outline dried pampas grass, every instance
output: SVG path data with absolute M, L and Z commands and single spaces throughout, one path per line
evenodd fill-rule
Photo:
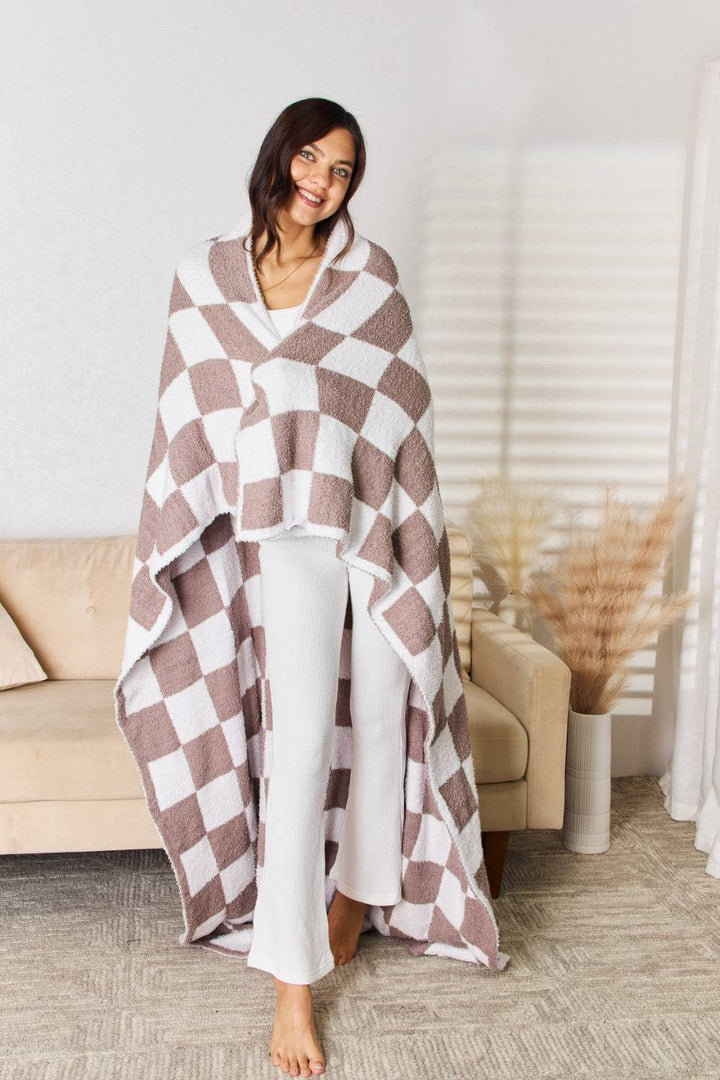
M 535 485 L 520 482 L 505 476 L 496 476 L 479 481 L 477 493 L 466 511 L 466 531 L 470 537 L 474 567 L 491 588 L 488 570 L 495 573 L 507 593 L 522 594 L 530 575 L 539 563 L 540 547 L 544 540 L 559 500 L 553 492 L 547 491 L 539 494 Z
M 631 507 L 616 499 L 612 485 L 607 485 L 602 522 L 595 533 L 577 533 L 545 579 L 536 578 L 526 586 L 526 594 L 553 629 L 560 656 L 571 670 L 570 707 L 577 713 L 608 714 L 628 683 L 627 661 L 648 642 L 652 635 L 681 615 L 697 594 L 681 593 L 666 597 L 645 597 L 645 591 L 665 562 L 685 494 L 680 483 L 659 502 L 645 523 L 636 516 Z

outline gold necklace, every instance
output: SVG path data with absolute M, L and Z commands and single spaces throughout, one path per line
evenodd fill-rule
M 262 289 L 264 294 L 286 281 L 300 267 L 301 263 L 313 257 L 320 241 L 318 238 L 312 252 L 308 256 L 300 257 L 301 261 L 287 276 L 271 286 Z M 257 265 L 255 260 L 255 256 L 253 251 L 253 263 L 259 283 L 259 277 Z

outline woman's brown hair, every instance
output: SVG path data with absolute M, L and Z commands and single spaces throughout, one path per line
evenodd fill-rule
M 300 99 L 288 105 L 278 116 L 264 137 L 248 183 L 248 189 L 253 223 L 250 238 L 252 252 L 264 230 L 267 234 L 266 246 L 255 256 L 257 266 L 279 241 L 277 226 L 277 214 L 286 204 L 293 189 L 290 167 L 293 157 L 307 144 L 322 138 L 334 129 L 343 128 L 349 131 L 355 141 L 356 159 L 346 194 L 341 206 L 332 216 L 317 223 L 315 230 L 315 236 L 325 242 L 337 219 L 342 217 L 348 229 L 348 240 L 335 259 L 340 259 L 351 247 L 354 237 L 354 228 L 347 205 L 364 176 L 366 164 L 365 142 L 356 118 L 336 102 L 320 97 Z

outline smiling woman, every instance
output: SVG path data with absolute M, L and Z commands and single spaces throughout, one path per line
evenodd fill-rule
M 293 103 L 280 114 L 263 140 L 249 183 L 249 195 L 253 210 L 253 225 L 250 241 L 256 276 L 268 308 L 273 310 L 297 305 L 304 300 L 325 249 L 325 244 L 335 222 L 341 217 L 348 227 L 349 249 L 354 232 L 347 206 L 364 175 L 366 157 L 363 137 L 355 118 L 335 103 L 322 99 L 312 98 Z
M 402 940 L 413 954 L 449 957 L 501 971 L 505 966 L 490 898 L 452 598 L 449 542 L 434 462 L 434 409 L 425 368 L 394 259 L 382 246 L 354 231 L 347 205 L 365 170 L 364 143 L 355 118 L 335 102 L 314 98 L 289 106 L 268 131 L 250 179 L 251 214 L 237 228 L 194 245 L 179 261 L 173 282 L 156 422 L 140 524 L 122 671 L 116 687 L 117 719 L 140 768 L 151 811 L 178 880 L 186 925 L 181 941 L 237 956 L 274 977 L 278 1003 L 269 1047 L 272 1062 L 293 1076 L 324 1072 L 325 1061 L 313 1018 L 311 984 L 354 957 L 363 928 Z M 285 307 L 292 322 L 279 329 L 271 313 Z

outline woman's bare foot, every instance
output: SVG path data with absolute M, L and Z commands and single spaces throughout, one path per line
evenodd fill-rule
M 354 957 L 361 928 L 369 906 L 368 904 L 348 897 L 337 888 L 328 911 L 329 937 L 330 945 L 336 964 L 341 965 L 346 963 Z
M 288 1075 L 308 1077 L 323 1074 L 325 1070 L 325 1058 L 318 1039 L 312 1008 L 311 986 L 286 983 L 272 976 L 277 992 L 275 1017 L 269 1047 L 272 1062 Z

